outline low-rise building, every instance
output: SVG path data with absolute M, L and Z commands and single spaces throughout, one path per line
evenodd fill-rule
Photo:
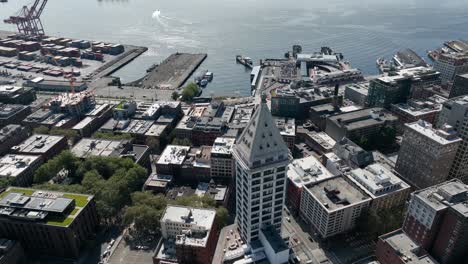
M 170 131 L 170 126 L 167 124 L 153 124 L 148 130 L 145 134 L 146 140 L 150 140 L 154 141 L 154 146 L 156 150 L 162 150 L 165 146 L 167 143 L 168 138 L 167 137 L 171 130 Z
M 112 118 L 106 122 L 98 131 L 110 133 L 125 134 L 129 134 L 135 139 L 136 143 L 144 144 L 146 139 L 145 135 L 154 123 L 154 121 L 150 120 L 126 119 L 122 120 Z
M 376 211 L 394 208 L 394 207 L 403 206 L 410 194 L 411 187 L 392 172 L 379 163 L 375 163 L 368 166 L 364 169 L 359 168 L 351 171 L 347 176 L 350 180 L 365 192 L 372 198 L 370 209 Z
M 332 137 L 336 141 L 340 140 L 344 137 L 352 138 L 355 137 L 370 137 L 378 134 L 383 127 L 395 127 L 398 119 L 396 116 L 381 108 L 372 108 L 370 109 L 365 109 L 333 116 L 327 119 L 326 133 Z
M 442 104 L 429 100 L 409 100 L 408 103 L 395 104 L 391 105 L 390 111 L 398 118 L 398 122 L 397 129 L 402 132 L 406 123 L 412 123 L 421 120 L 427 121 L 428 123 L 435 124 L 437 115 L 442 109 Z
M 27 117 L 31 112 L 31 108 L 28 106 L 16 104 L 6 104 L 0 103 L 0 127 L 2 127 L 11 124 L 21 124 L 21 121 Z
M 210 164 L 211 156 L 211 146 L 202 146 L 200 147 L 194 147 L 190 149 L 184 161 L 183 162 L 179 173 L 175 175 L 176 179 L 181 181 L 185 183 L 191 183 L 195 184 L 201 181 L 209 181 L 211 177 L 211 162 Z
M 23 125 L 31 129 L 41 126 L 46 127 L 50 129 L 54 127 L 60 128 L 64 128 L 66 129 L 71 128 L 76 125 L 79 119 L 70 115 L 66 113 L 58 113 L 51 110 L 47 109 L 40 108 L 26 117 L 22 122 Z
M 331 152 L 336 143 L 336 141 L 327 134 L 324 132 L 320 132 L 310 131 L 303 129 L 305 130 L 298 131 L 298 137 L 299 137 L 310 147 L 316 152 L 320 155 L 324 154 L 325 153 Z
M 182 139 L 188 139 L 196 146 L 207 145 L 212 146 L 216 138 L 222 136 L 227 130 L 227 124 L 223 121 L 221 117 L 206 117 L 188 116 L 184 116 L 178 124 L 175 129 L 175 133 L 177 138 Z
M 296 134 L 296 128 L 295 119 L 293 118 L 285 118 L 275 117 L 274 120 L 276 122 L 276 126 L 277 126 L 284 141 L 288 147 L 291 151 L 294 149 Z
M 349 231 L 354 228 L 357 221 L 363 212 L 367 210 L 371 202 L 371 198 L 363 191 L 351 184 L 342 177 L 336 177 L 304 189 L 301 200 L 300 211 L 300 216 L 313 226 L 316 231 L 322 238 L 326 238 Z
M 143 102 L 138 104 L 136 109 L 135 118 L 140 119 L 153 120 L 157 120 L 160 116 L 164 115 L 168 115 L 183 116 L 182 112 L 181 103 L 177 101 L 156 101 L 158 102 L 148 103 Z
M 1 85 L 0 86 L 0 101 L 1 103 L 10 104 L 21 104 L 25 105 L 29 104 L 35 100 L 36 100 L 36 94 L 33 88 L 29 88 L 17 86 Z
M 277 89 L 275 96 L 272 97 L 271 102 L 271 113 L 275 116 L 296 118 L 299 119 L 303 119 L 308 116 L 310 107 L 328 103 L 332 103 L 335 99 L 338 103 L 342 101 L 342 95 L 334 96 L 333 87 L 318 87 L 304 88 L 302 87 L 297 89 L 285 88 Z
M 17 186 L 30 186 L 33 181 L 33 176 L 35 171 L 43 162 L 40 156 L 34 155 L 23 155 L 9 154 L 0 158 L 0 178 L 6 178 L 12 181 L 13 184 Z
M 131 140 L 110 140 L 104 139 L 84 138 L 79 141 L 71 150 L 72 153 L 79 158 L 84 159 L 92 156 L 109 157 L 121 157 L 130 158 L 136 163 L 146 168 L 149 164 L 149 147 L 144 145 L 138 145 L 132 144 Z
M 94 236 L 98 223 L 98 219 L 94 197 L 90 195 L 65 193 L 30 189 L 8 188 L 2 195 L 0 199 L 0 237 L 19 241 L 29 255 L 43 255 L 67 258 L 76 258 L 80 255 L 80 250 L 85 244 L 90 239 Z
M 211 178 L 223 179 L 227 178 L 229 180 L 234 179 L 235 175 L 235 164 L 234 160 L 232 156 L 232 152 L 235 142 L 235 138 L 218 137 L 215 141 L 212 147 L 211 152 L 211 156 L 210 160 L 211 164 Z
M 137 103 L 134 101 L 123 101 L 117 105 L 113 108 L 113 118 L 117 120 L 123 120 L 128 119 L 134 116 L 136 112 L 137 108 Z
M 363 82 L 359 83 L 355 83 L 347 84 L 345 90 L 344 94 L 345 98 L 353 102 L 358 105 L 363 106 L 363 107 L 367 105 L 367 99 L 369 91 L 369 82 Z
M 343 138 L 337 141 L 333 148 L 333 152 L 348 166 L 352 168 L 357 168 L 355 167 L 363 168 L 373 163 L 374 159 L 372 152 L 366 151 L 360 147 L 352 141 L 347 138 Z
M 182 166 L 190 150 L 189 146 L 168 145 L 161 154 L 156 164 L 156 170 L 158 174 L 174 175 L 174 176 L 179 174 Z
M 304 191 L 304 188 L 307 188 L 313 185 L 337 176 L 328 171 L 322 163 L 318 159 L 313 156 L 310 156 L 305 158 L 295 160 L 288 165 L 287 170 L 287 176 L 286 197 L 285 202 L 292 212 L 298 213 L 300 209 L 301 200 L 301 196 Z
M 378 263 L 385 264 L 438 264 L 438 262 L 433 258 L 419 245 L 409 237 L 405 233 L 400 230 L 397 230 L 390 233 L 380 236 L 377 243 L 376 250 L 376 256 Z
M 45 161 L 57 155 L 62 151 L 68 147 L 67 139 L 63 136 L 46 135 L 38 134 L 34 134 L 18 145 L 11 148 L 13 153 L 29 155 L 40 155 L 44 161 Z
M 85 114 L 85 118 L 75 125 L 72 129 L 78 132 L 81 137 L 89 137 L 107 121 L 112 115 L 112 104 L 97 104 Z
M 11 124 L 4 127 L 0 129 L 0 155 L 3 155 L 10 151 L 10 148 L 20 143 L 24 140 L 29 137 L 29 131 L 25 127 L 18 125 Z
M 173 177 L 172 175 L 163 175 L 155 173 L 152 173 L 147 179 L 143 187 L 144 191 L 151 191 L 155 193 L 161 193 L 165 194 L 172 183 Z
M 178 206 L 168 206 L 166 209 L 160 222 L 161 226 L 161 232 L 164 239 L 175 239 L 175 248 L 177 261 L 180 263 L 211 263 L 217 243 L 217 228 L 215 222 L 216 211 L 213 209 L 203 209 Z

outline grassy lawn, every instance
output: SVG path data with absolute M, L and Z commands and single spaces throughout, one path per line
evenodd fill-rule
M 0 199 L 9 193 L 15 192 L 20 193 L 24 193 L 26 195 L 30 196 L 36 191 L 32 189 L 19 188 L 13 187 L 15 188 L 10 188 L 10 190 L 4 192 L 0 195 Z
M 63 197 L 65 198 L 74 199 L 77 207 L 84 207 L 88 202 L 88 196 L 84 195 L 74 194 L 64 194 Z
M 46 223 L 50 225 L 63 226 L 68 226 L 73 220 L 73 218 L 68 217 L 66 218 L 52 218 L 48 220 L 47 221 Z
M 68 215 L 72 216 L 76 215 L 76 214 L 79 210 L 79 208 L 74 208 L 76 209 L 72 209 L 74 210 Z

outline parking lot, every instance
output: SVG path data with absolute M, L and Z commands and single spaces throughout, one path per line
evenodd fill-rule
M 107 262 L 107 263 L 112 264 L 124 264 L 128 263 L 137 264 L 144 264 L 153 263 L 153 259 L 154 253 L 156 246 L 156 242 L 155 245 L 147 249 L 133 249 L 122 239 Z

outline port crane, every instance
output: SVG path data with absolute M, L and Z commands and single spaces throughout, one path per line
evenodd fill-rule
M 8 24 L 12 24 L 16 25 L 20 34 L 31 36 L 42 36 L 45 34 L 42 23 L 40 17 L 48 1 L 49 0 L 37 0 L 30 6 L 24 6 L 18 11 L 16 15 L 9 17 L 3 21 Z

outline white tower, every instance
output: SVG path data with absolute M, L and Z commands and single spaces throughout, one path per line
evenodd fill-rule
M 286 167 L 289 162 L 289 150 L 284 142 L 267 106 L 264 99 L 263 99 L 246 127 L 234 147 L 233 153 L 236 163 L 236 220 L 240 230 L 241 235 L 248 243 L 258 239 L 259 232 L 262 227 L 269 224 L 273 226 L 279 233 L 281 229 L 282 217 L 282 210 L 284 203 L 286 188 Z

